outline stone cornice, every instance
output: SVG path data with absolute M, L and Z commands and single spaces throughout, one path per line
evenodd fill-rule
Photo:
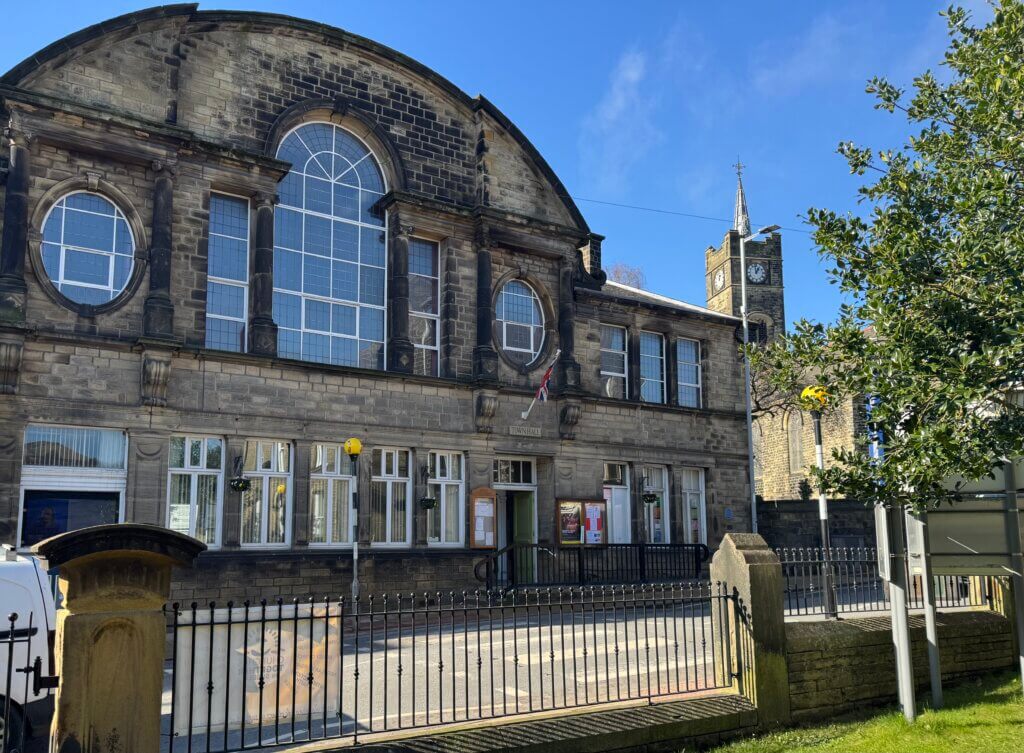
M 100 150 L 139 162 L 165 161 L 171 153 L 185 155 L 193 153 L 230 165 L 258 170 L 277 182 L 287 174 L 291 164 L 261 154 L 203 139 L 188 129 L 165 123 L 143 119 L 95 106 L 82 104 L 71 100 L 0 84 L 0 101 L 8 110 L 19 111 L 23 118 L 30 120 L 41 138 L 70 144 L 93 151 Z M 89 134 L 73 121 L 77 117 L 95 127 L 93 134 Z M 116 138 L 101 139 L 104 133 Z M 64 122 L 54 119 L 58 114 Z

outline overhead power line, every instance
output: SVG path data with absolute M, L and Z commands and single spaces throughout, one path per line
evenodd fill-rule
M 694 219 L 732 224 L 734 220 L 730 219 L 664 209 L 627 204 L 607 201 L 583 197 L 573 196 L 572 198 L 577 201 L 581 201 L 634 210 L 684 217 Z M 810 231 L 800 228 L 782 226 L 781 229 L 789 231 L 810 234 Z

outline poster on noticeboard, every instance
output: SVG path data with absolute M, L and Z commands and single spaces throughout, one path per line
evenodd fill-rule
M 558 500 L 558 520 L 559 542 L 561 546 L 602 545 L 607 543 L 606 533 L 607 525 L 606 515 L 607 505 L 603 500 Z

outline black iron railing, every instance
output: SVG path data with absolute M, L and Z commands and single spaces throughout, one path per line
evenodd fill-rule
M 826 612 L 826 588 L 830 586 L 834 595 L 834 602 L 837 613 L 880 611 L 890 608 L 888 586 L 879 576 L 877 552 L 874 548 L 832 548 L 828 560 L 831 570 L 831 584 L 826 579 L 826 561 L 824 550 L 819 548 L 785 548 L 776 550 L 782 564 L 786 613 L 790 615 L 820 614 Z M 937 608 L 949 608 L 991 605 L 991 584 L 984 578 L 971 579 L 963 576 L 936 576 L 933 581 Z M 908 608 L 919 609 L 925 607 L 921 579 L 908 573 Z
M 742 646 L 734 650 L 736 627 L 743 619 L 742 605 L 719 584 L 545 589 L 504 593 L 486 592 L 385 596 L 354 602 L 319 600 L 182 608 L 176 604 L 166 608 L 171 645 L 164 699 L 164 751 L 233 751 L 330 738 L 355 738 L 373 733 L 687 693 L 727 687 L 742 674 Z
M 29 649 L 32 639 L 38 633 L 38 627 L 34 625 L 34 615 L 30 614 L 25 618 L 19 618 L 18 613 L 10 613 L 0 625 L 0 656 L 3 662 L 4 671 L 0 678 L 0 733 L 0 753 L 24 750 L 26 727 L 23 711 L 19 707 L 17 699 L 26 700 L 30 694 L 32 675 L 29 671 Z
M 676 583 L 702 579 L 703 566 L 710 556 L 708 548 L 700 544 L 613 544 L 597 547 L 557 547 L 535 544 L 513 544 L 497 551 L 478 562 L 475 571 L 477 578 L 487 589 L 549 586 L 639 584 L 648 583 Z

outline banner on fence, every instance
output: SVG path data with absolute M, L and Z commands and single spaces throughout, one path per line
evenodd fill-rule
M 308 713 L 334 715 L 338 710 L 338 695 L 341 625 L 339 617 L 323 603 L 258 607 L 226 609 L 183 611 L 179 618 L 175 650 L 174 733 L 184 735 L 201 730 L 221 731 L 226 724 L 231 728 L 269 722 L 303 721 Z

